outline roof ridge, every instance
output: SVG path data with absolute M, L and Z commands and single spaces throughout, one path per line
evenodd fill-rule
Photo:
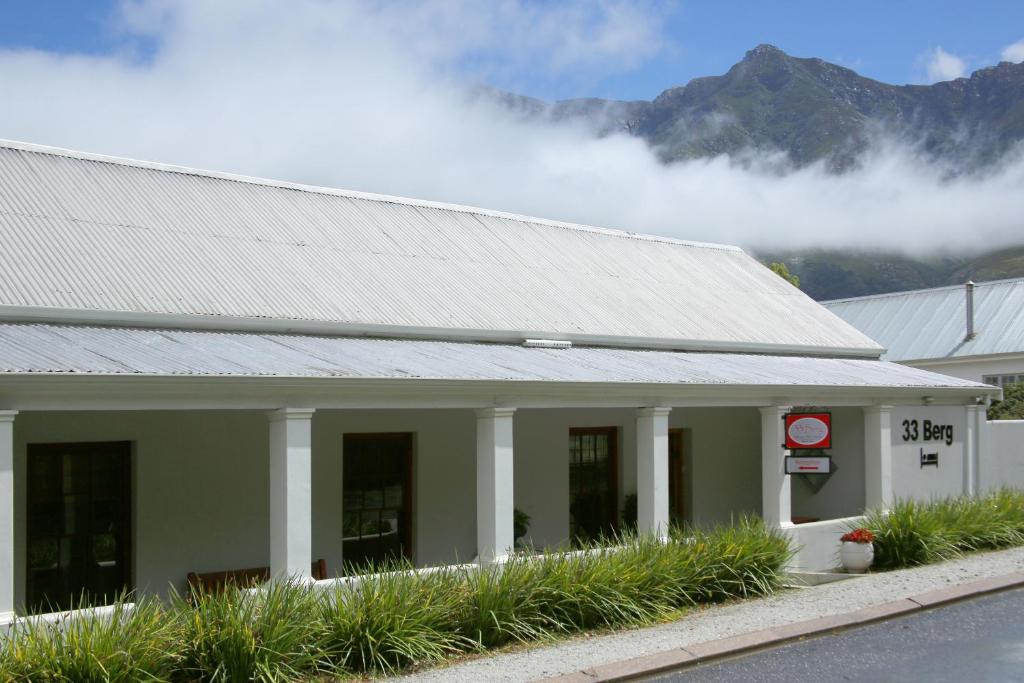
M 465 205 L 313 185 L 232 173 L 81 151 L 72 149 L 0 138 L 0 147 L 29 152 L 166 172 L 205 177 L 216 179 L 347 198 L 458 212 L 512 220 L 519 222 L 604 235 L 625 239 L 633 239 L 700 248 L 742 252 L 740 247 L 723 244 L 684 240 L 664 236 L 555 220 Z
M 934 287 L 873 294 L 855 297 L 848 297 L 836 299 L 818 301 L 822 305 L 835 304 L 886 298 L 892 298 L 922 293 L 961 289 L 966 283 L 946 285 Z M 1005 278 L 997 280 L 980 281 L 974 283 L 975 287 L 983 287 L 1013 283 L 1024 283 L 1024 276 L 1014 278 Z

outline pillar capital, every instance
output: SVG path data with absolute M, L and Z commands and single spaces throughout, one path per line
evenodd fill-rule
M 267 412 L 267 416 L 271 421 L 292 420 L 310 420 L 315 412 L 315 409 L 307 408 L 281 408 L 273 410 Z
M 0 423 L 14 422 L 16 416 L 19 414 L 19 410 L 0 410 Z
M 637 417 L 668 417 L 673 409 L 670 407 L 656 406 L 650 407 L 641 407 L 636 410 Z
M 759 410 L 763 416 L 776 415 L 781 416 L 788 412 L 793 408 L 789 405 L 772 405 L 770 406 L 763 406 L 759 407 Z
M 512 417 L 516 411 L 516 407 L 487 407 L 485 408 L 480 408 L 475 410 L 477 419 L 493 419 L 508 418 Z

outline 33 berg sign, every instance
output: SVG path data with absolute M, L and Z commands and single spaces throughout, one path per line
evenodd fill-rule
M 785 434 L 785 442 L 784 447 L 789 450 L 830 449 L 832 436 L 831 425 L 831 414 L 826 412 L 818 413 L 789 413 L 784 416 Z

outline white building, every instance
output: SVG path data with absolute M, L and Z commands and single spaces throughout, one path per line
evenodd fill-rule
M 999 386 L 1024 381 L 1024 277 L 990 282 L 892 293 L 822 302 L 824 306 L 885 347 L 883 359 L 952 376 Z
M 83 589 L 106 595 L 124 586 L 158 594 L 195 572 L 266 566 L 275 574 L 309 575 L 312 559 L 323 558 L 334 575 L 350 562 L 396 554 L 422 565 L 502 557 L 513 544 L 513 507 L 532 516 L 527 539 L 537 547 L 557 547 L 614 527 L 635 492 L 640 529 L 662 534 L 670 518 L 713 524 L 750 510 L 787 530 L 801 548 L 797 566 L 831 567 L 843 519 L 901 496 L 973 492 L 978 487 L 978 403 L 999 392 L 991 387 L 878 360 L 883 348 L 737 249 L 534 219 L 478 209 L 324 189 L 5 142 L 0 147 L 0 613 L 63 606 Z M 831 478 L 785 475 L 782 416 L 793 405 L 831 410 L 834 435 Z

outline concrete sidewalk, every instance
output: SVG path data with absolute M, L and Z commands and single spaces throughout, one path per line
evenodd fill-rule
M 857 622 L 919 609 L 923 605 L 954 596 L 947 589 L 962 587 L 960 591 L 990 590 L 1024 579 L 1024 547 L 997 552 L 977 554 L 946 563 L 892 572 L 865 575 L 845 581 L 804 588 L 784 590 L 770 597 L 702 608 L 672 623 L 598 636 L 583 636 L 548 646 L 541 645 L 520 650 L 476 658 L 402 677 L 402 681 L 532 681 L 564 676 L 563 681 L 615 680 L 642 671 L 677 666 L 752 647 L 758 647 L 819 631 L 845 627 Z M 989 579 L 974 586 L 967 584 Z

